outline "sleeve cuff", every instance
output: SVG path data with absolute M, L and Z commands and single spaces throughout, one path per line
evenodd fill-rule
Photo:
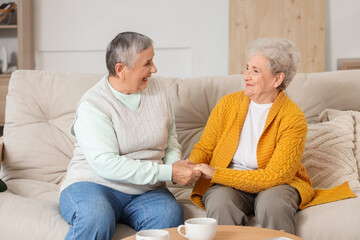
M 171 181 L 172 179 L 172 165 L 170 164 L 162 164 L 160 165 L 159 166 L 159 172 L 158 177 L 159 181 Z
M 216 166 L 215 169 L 216 169 L 212 178 L 211 181 L 213 183 L 221 184 L 226 186 L 230 186 L 231 178 L 230 176 L 225 174 L 221 174 L 221 170 L 219 170 Z

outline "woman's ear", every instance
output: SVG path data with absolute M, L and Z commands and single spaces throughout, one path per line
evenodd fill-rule
M 117 76 L 122 79 L 124 78 L 124 73 L 125 65 L 122 63 L 117 63 L 115 66 L 115 71 Z
M 285 74 L 282 72 L 278 73 L 275 75 L 274 87 L 276 88 L 281 85 L 281 84 L 283 81 L 285 77 Z

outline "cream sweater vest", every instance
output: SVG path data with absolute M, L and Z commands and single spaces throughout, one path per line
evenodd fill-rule
M 108 85 L 106 76 L 100 82 L 84 94 L 79 103 L 86 101 L 88 102 L 108 116 L 113 123 L 114 130 L 117 136 L 120 151 L 119 154 L 136 160 L 145 161 L 153 161 L 163 165 L 162 157 L 164 157 L 168 135 L 168 127 L 169 117 L 165 92 L 159 83 L 154 79 L 149 80 L 147 88 L 142 91 L 140 107 L 136 110 L 131 110 L 126 107 L 117 99 L 113 95 Z M 61 191 L 70 185 L 76 182 L 85 181 L 93 182 L 107 186 L 127 194 L 141 194 L 145 192 L 159 187 L 163 187 L 165 184 L 160 182 L 154 185 L 138 185 L 109 181 L 98 176 L 92 169 L 78 144 L 76 142 L 74 151 L 74 155 L 68 167 L 66 179 L 61 186 Z

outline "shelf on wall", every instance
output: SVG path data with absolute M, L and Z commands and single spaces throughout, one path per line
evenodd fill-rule
M 33 26 L 33 0 L 17 0 L 16 3 L 17 3 L 16 16 L 17 17 L 16 24 L 6 25 L 0 25 L 0 40 L 4 39 L 9 38 L 9 35 L 13 36 L 13 33 L 16 32 L 14 42 L 17 46 L 17 60 L 16 65 L 17 69 L 34 69 L 35 65 L 34 49 Z M 6 103 L 6 98 L 9 80 L 11 75 L 9 72 L 5 74 L 0 74 L 0 126 L 4 124 L 5 107 Z
M 17 27 L 17 25 L 0 25 L 0 29 L 16 29 Z
M 4 81 L 5 80 L 9 80 L 11 76 L 11 74 L 0 74 L 0 78 L 1 82 L 0 83 L 0 88 L 1 86 Z
M 343 59 L 338 59 L 338 70 L 351 70 L 360 69 L 360 58 L 341 58 Z
M 11 74 L 0 74 L 0 79 L 6 78 L 6 79 L 10 78 Z

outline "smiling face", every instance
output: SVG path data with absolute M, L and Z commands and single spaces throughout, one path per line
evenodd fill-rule
M 153 46 L 151 46 L 146 49 L 136 54 L 136 61 L 131 68 L 121 63 L 119 63 L 115 66 L 117 74 L 121 81 L 110 81 L 111 79 L 109 78 L 110 83 L 115 83 L 115 89 L 125 94 L 130 94 L 142 91 L 142 90 L 146 89 L 147 85 L 148 78 L 150 78 L 152 74 L 157 72 L 157 68 L 153 62 L 154 50 Z
M 246 84 L 245 93 L 246 96 L 250 97 L 251 100 L 259 104 L 270 103 L 274 102 L 279 92 L 277 88 L 283 80 L 284 75 L 283 73 L 279 73 L 274 76 L 270 71 L 268 59 L 264 56 L 260 54 L 256 54 L 251 57 L 247 64 L 246 71 L 244 75 L 244 80 Z

